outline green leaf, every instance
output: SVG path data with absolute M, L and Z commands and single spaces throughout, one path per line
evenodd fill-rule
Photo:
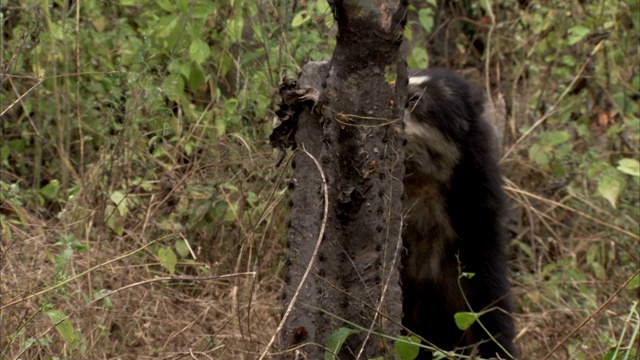
M 528 155 L 529 159 L 534 162 L 540 166 L 544 167 L 548 166 L 552 158 L 552 155 L 546 151 L 545 147 L 539 144 L 534 144 L 529 148 Z
M 596 190 L 597 194 L 605 198 L 611 204 L 613 208 L 616 208 L 617 199 L 626 182 L 625 180 L 619 172 L 607 171 L 599 178 L 598 185 Z
M 213 213 L 216 217 L 220 217 L 225 215 L 228 207 L 227 203 L 222 202 L 218 202 L 214 207 L 213 209 Z
M 517 241 L 517 244 L 521 251 L 522 251 L 530 258 L 534 257 L 533 256 L 533 252 L 531 246 L 521 241 Z
M 606 272 L 604 268 L 599 262 L 595 261 L 594 261 L 590 263 L 593 272 L 597 279 L 601 280 L 605 280 L 606 278 Z
M 56 329 L 68 344 L 74 344 L 76 339 L 76 333 L 70 320 L 66 317 L 64 313 L 58 310 L 49 310 L 44 312 L 49 318 L 53 324 L 55 324 Z
M 57 273 L 61 272 L 64 268 L 70 261 L 71 258 L 73 254 L 73 251 L 69 248 L 68 247 L 63 250 L 60 253 L 56 258 L 55 261 L 55 272 Z
M 574 67 L 576 64 L 576 60 L 574 56 L 566 55 L 565 55 L 561 57 L 561 62 L 568 67 Z
M 201 39 L 194 39 L 191 43 L 189 47 L 189 56 L 195 63 L 199 64 L 203 64 L 211 55 L 211 50 L 209 46 L 206 42 Z
M 206 76 L 204 72 L 201 67 L 196 65 L 192 65 L 190 69 L 189 74 L 187 78 L 187 83 L 189 87 L 192 91 L 196 92 L 199 88 L 206 80 Z
M 227 28 L 226 28 L 233 42 L 240 42 L 242 39 L 242 33 L 244 25 L 244 19 L 240 18 L 236 18 L 231 20 L 227 21 Z
M 116 206 L 117 211 L 120 215 L 125 216 L 128 214 L 128 201 L 125 194 L 123 192 L 119 191 L 114 191 L 110 196 L 110 198 Z
M 175 11 L 175 7 L 171 0 L 156 0 L 156 4 L 165 11 L 171 13 L 172 13 Z
M 0 163 L 4 166 L 8 167 L 9 166 L 8 159 L 10 154 L 10 150 L 9 147 L 6 142 L 0 147 Z
M 111 293 L 111 291 L 107 289 L 101 289 L 99 290 L 94 292 L 94 299 L 101 299 L 105 307 L 105 308 L 110 309 L 114 306 L 113 305 L 109 296 Z
M 462 272 L 461 276 L 464 278 L 471 279 L 475 276 L 475 273 L 471 272 Z
M 634 348 L 628 349 L 617 347 L 613 347 L 603 356 L 602 360 L 619 360 L 638 359 L 638 350 Z
M 427 52 L 424 48 L 420 47 L 413 47 L 411 54 L 407 60 L 410 68 L 427 68 L 429 63 L 429 57 Z
M 421 342 L 419 338 L 415 336 L 400 336 L 400 339 L 404 341 L 396 341 L 394 343 L 394 350 L 399 360 L 412 360 L 416 359 L 420 351 L 420 347 L 416 344 L 420 344 Z M 406 341 L 411 342 L 411 344 L 404 342 Z
M 640 287 L 640 274 L 636 274 L 632 280 L 631 280 L 627 286 L 628 289 L 635 289 Z
M 625 116 L 632 116 L 633 112 L 638 110 L 638 102 L 633 100 L 626 92 L 617 92 L 612 95 L 612 98 L 618 106 L 622 111 Z
M 424 9 L 420 9 L 418 13 L 419 21 L 425 31 L 429 33 L 431 30 L 433 26 L 434 22 L 433 10 L 429 8 L 422 8 Z
M 640 74 L 634 76 L 631 83 L 632 83 L 632 87 L 636 92 L 640 92 Z
M 88 250 L 88 245 L 75 240 L 75 238 L 73 238 L 73 235 L 70 235 L 71 239 L 72 237 L 72 241 L 70 244 L 72 250 L 79 252 L 84 252 Z
M 640 162 L 639 162 L 635 159 L 629 158 L 626 158 L 619 160 L 617 169 L 623 173 L 637 177 L 640 177 Z
M 473 312 L 458 312 L 454 314 L 454 319 L 457 327 L 461 330 L 465 330 L 469 328 L 477 319 L 477 314 Z
M 321 16 L 327 16 L 331 14 L 330 6 L 328 2 L 326 1 L 318 1 L 317 0 L 315 9 L 316 11 L 316 15 Z
M 406 26 L 404 29 L 403 34 L 404 36 L 408 41 L 412 41 L 413 39 L 413 34 L 412 30 L 410 26 Z
M 258 200 L 258 196 L 253 192 L 249 192 L 247 195 L 246 200 L 252 207 L 255 207 L 256 205 L 256 201 Z
M 585 36 L 589 34 L 591 30 L 589 28 L 582 26 L 578 25 L 569 29 L 569 33 L 568 42 L 569 45 L 573 45 L 577 43 L 582 40 Z
M 341 327 L 331 334 L 327 342 L 327 351 L 325 351 L 324 360 L 335 360 L 336 358 L 335 354 L 339 353 L 343 344 L 350 335 L 358 334 L 361 331 L 344 327 Z
M 193 62 L 188 62 L 174 61 L 170 64 L 169 69 L 171 74 L 179 74 L 183 76 L 184 78 L 188 78 L 190 76 L 192 67 L 193 67 Z
M 171 249 L 166 247 L 161 247 L 158 252 L 158 258 L 161 265 L 168 270 L 172 276 L 175 272 L 175 267 L 177 263 L 177 259 L 175 253 Z
M 9 244 L 11 244 L 13 239 L 11 229 L 8 225 L 8 220 L 5 216 L 0 216 L 0 233 L 4 238 L 7 242 Z
M 177 29 L 180 23 L 181 15 L 176 15 L 164 26 L 160 27 L 160 31 L 158 31 L 157 36 L 159 38 L 168 38 L 172 33 L 175 29 Z
M 194 148 L 194 144 L 192 142 L 188 142 L 184 144 L 184 151 L 187 156 L 191 156 L 193 153 Z
M 24 140 L 20 139 L 12 139 L 7 142 L 4 143 L 6 144 L 8 143 L 10 150 L 13 153 L 20 152 L 26 149 L 26 145 Z
M 52 200 L 56 199 L 60 188 L 60 182 L 56 179 L 55 179 L 51 181 L 46 185 L 39 190 L 40 195 L 41 195 L 48 200 Z
M 309 21 L 311 18 L 307 10 L 302 10 L 297 13 L 293 18 L 292 23 L 291 23 L 294 28 L 298 27 Z
M 235 219 L 236 221 L 236 215 L 238 211 L 238 205 L 237 203 L 233 203 L 226 209 L 226 213 L 224 219 L 224 220 L 228 222 L 233 222 Z
M 189 6 L 189 0 L 177 0 L 176 2 L 178 7 L 181 12 L 186 13 L 187 13 Z
M 110 199 L 117 205 L 124 201 L 125 197 L 125 195 L 120 191 L 115 191 L 110 195 Z
M 182 259 L 187 258 L 190 254 L 189 248 L 185 240 L 183 239 L 179 239 L 175 242 L 174 246 L 178 254 Z
M 565 143 L 570 140 L 570 136 L 569 132 L 564 130 L 558 131 L 550 131 L 543 134 L 545 135 L 541 137 L 541 141 L 546 145 L 557 146 Z
M 124 232 L 124 228 L 120 217 L 113 213 L 116 209 L 116 207 L 112 205 L 107 205 L 105 209 L 105 218 L 107 226 L 119 236 L 122 236 Z
M 171 74 L 165 78 L 165 79 L 162 83 L 161 87 L 169 99 L 176 101 L 182 96 L 184 92 L 184 88 L 185 84 L 184 79 L 181 75 L 175 74 Z
M 433 352 L 433 360 L 436 360 L 451 359 L 451 356 L 444 353 L 441 351 L 437 350 Z

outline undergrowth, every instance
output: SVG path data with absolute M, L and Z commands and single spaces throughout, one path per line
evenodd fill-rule
M 274 167 L 277 155 L 268 145 L 277 84 L 284 69 L 294 74 L 305 61 L 330 58 L 335 29 L 325 1 L 236 0 L 232 1 L 69 1 L 1 0 L 0 168 L 0 357 L 10 359 L 143 358 L 256 358 L 274 333 L 281 311 L 280 295 L 287 211 L 286 169 Z M 517 300 L 518 348 L 532 359 L 632 359 L 638 357 L 639 239 L 640 70 L 637 51 L 640 13 L 638 1 L 585 2 L 551 0 L 539 2 L 513 1 L 451 2 L 439 13 L 430 1 L 415 1 L 408 17 L 409 65 L 452 67 L 487 90 L 497 108 L 496 123 L 502 142 L 507 191 L 512 201 L 506 224 L 510 232 L 514 291 Z M 445 28 L 447 37 L 432 35 Z

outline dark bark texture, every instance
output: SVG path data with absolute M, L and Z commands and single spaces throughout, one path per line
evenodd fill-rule
M 345 0 L 330 2 L 339 30 L 336 47 L 331 62 L 305 64 L 298 85 L 287 80 L 281 87 L 283 103 L 278 114 L 282 122 L 274 131 L 271 140 L 275 147 L 298 149 L 293 160 L 294 173 L 290 185 L 291 212 L 287 242 L 288 252 L 285 273 L 284 303 L 286 309 L 293 300 L 306 268 L 313 263 L 311 272 L 301 289 L 282 330 L 282 348 L 287 351 L 283 358 L 293 358 L 297 352 L 309 359 L 322 359 L 329 336 L 341 327 L 355 328 L 340 319 L 345 319 L 363 328 L 389 335 L 399 335 L 402 315 L 402 299 L 399 282 L 404 161 L 404 137 L 401 124 L 405 106 L 407 81 L 406 66 L 399 53 L 405 19 L 406 1 L 388 0 L 369 1 Z M 378 336 L 362 331 L 349 337 L 338 354 L 340 359 L 377 357 L 392 358 L 392 344 Z M 323 185 L 320 173 L 311 156 L 317 159 L 326 178 L 328 193 L 328 212 L 325 219 Z M 324 226 L 324 234 L 317 256 L 312 260 L 320 230 Z

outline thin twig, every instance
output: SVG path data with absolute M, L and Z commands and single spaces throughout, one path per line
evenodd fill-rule
M 625 288 L 634 278 L 640 274 L 640 270 L 637 270 L 634 274 L 627 279 L 599 308 L 585 319 L 567 335 L 559 342 L 544 356 L 542 360 L 548 359 L 554 352 L 583 327 L 586 323 L 592 319 L 598 314 Z
M 5 114 L 6 113 L 10 110 L 25 97 L 38 86 L 44 82 L 47 78 L 42 78 L 39 82 L 34 85 L 23 94 L 17 99 L 13 102 L 4 110 L 0 113 L 0 117 L 4 116 Z
M 217 280 L 246 275 L 255 276 L 256 272 L 247 272 L 243 273 L 236 273 L 223 275 L 199 277 L 195 276 L 168 276 L 149 279 L 126 285 L 122 287 L 97 297 L 79 309 L 75 310 L 58 320 L 45 330 L 39 334 L 38 338 L 43 338 L 47 333 L 67 319 L 99 301 L 116 294 L 122 291 L 146 284 L 164 281 L 192 281 L 213 280 Z M 22 353 L 23 353 L 30 348 L 26 346 L 20 355 L 15 358 L 19 358 Z
M 570 92 L 573 88 L 576 82 L 581 78 L 581 74 L 585 71 L 588 65 L 590 64 L 593 57 L 604 45 L 604 41 L 602 41 L 597 44 L 583 64 L 576 75 L 572 80 L 565 90 L 551 106 L 547 112 L 539 119 L 519 138 L 515 142 L 505 153 L 502 157 L 501 162 L 505 160 L 518 146 L 524 139 L 528 138 L 533 131 L 547 119 L 557 111 L 557 108 L 560 103 Z
M 155 243 L 159 240 L 154 240 L 143 246 L 130 252 L 95 266 L 75 276 L 69 278 L 54 285 L 44 289 L 34 294 L 15 300 L 10 301 L 4 305 L 0 306 L 0 311 L 8 308 L 12 306 L 42 295 L 46 293 L 61 287 L 82 277 L 92 272 L 97 269 L 132 255 L 137 253 Z
M 505 190 L 512 191 L 512 192 L 522 194 L 531 198 L 551 204 L 564 209 L 575 213 L 587 219 L 595 222 L 599 224 L 612 229 L 636 239 L 640 239 L 640 236 L 629 231 L 612 224 L 608 223 L 590 215 L 566 205 L 523 190 L 508 186 L 504 186 Z

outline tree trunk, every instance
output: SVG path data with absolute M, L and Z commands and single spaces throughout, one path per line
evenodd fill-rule
M 402 127 L 407 82 L 406 65 L 399 52 L 405 20 L 406 1 L 388 0 L 345 0 L 330 2 L 339 28 L 336 47 L 331 62 L 305 64 L 298 87 L 291 83 L 281 88 L 285 110 L 290 105 L 288 116 L 280 112 L 282 123 L 272 134 L 273 145 L 283 148 L 290 146 L 297 149 L 292 165 L 295 169 L 291 184 L 291 211 L 287 244 L 288 249 L 284 294 L 285 311 L 281 345 L 287 352 L 284 358 L 293 358 L 295 351 L 309 359 L 322 359 L 329 344 L 329 337 L 342 327 L 361 331 L 350 336 L 337 354 L 340 359 L 383 357 L 392 358 L 392 344 L 372 332 L 399 336 L 402 314 L 398 267 L 400 263 L 404 166 L 404 134 Z M 299 107 L 303 103 L 310 104 L 311 99 L 314 106 Z

